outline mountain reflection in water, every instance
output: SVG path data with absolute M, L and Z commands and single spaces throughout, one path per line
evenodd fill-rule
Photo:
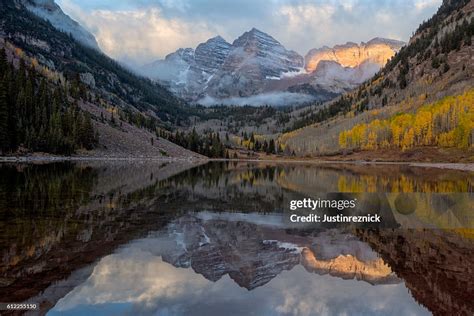
M 1 262 L 0 297 L 7 302 L 36 302 L 41 304 L 41 314 L 219 315 L 223 314 L 288 315 L 352 314 L 470 314 L 474 313 L 473 233 L 471 229 L 407 229 L 403 227 L 392 229 L 366 229 L 350 227 L 301 227 L 289 225 L 287 218 L 289 200 L 331 192 L 385 192 L 472 193 L 474 176 L 465 172 L 395 166 L 263 164 L 255 163 L 213 163 L 197 166 L 182 162 L 156 163 L 83 162 L 36 165 L 0 165 Z M 445 211 L 432 207 L 434 199 L 429 199 L 415 214 L 417 220 L 456 223 L 472 211 L 469 196 L 464 203 Z M 400 221 L 402 215 L 394 214 L 394 220 Z

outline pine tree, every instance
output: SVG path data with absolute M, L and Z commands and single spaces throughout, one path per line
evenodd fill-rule
M 255 141 L 254 150 L 256 151 L 260 151 L 261 147 L 261 145 L 259 141 L 257 140 Z
M 8 109 L 7 98 L 6 87 L 5 83 L 2 78 L 0 81 L 0 152 L 5 153 L 9 148 L 10 142 L 8 136 Z
M 268 153 L 272 154 L 275 153 L 275 142 L 272 138 L 269 143 L 268 152 Z
M 90 115 L 89 113 L 84 113 L 83 117 L 82 130 L 83 128 L 82 135 L 83 138 L 81 143 L 84 148 L 89 150 L 93 148 L 96 143 L 95 134 Z
M 2 75 L 6 73 L 8 67 L 8 63 L 6 53 L 4 48 L 3 47 L 0 51 L 0 75 Z

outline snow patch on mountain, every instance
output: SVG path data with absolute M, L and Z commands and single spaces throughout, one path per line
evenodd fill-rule
M 196 49 L 190 48 L 180 49 L 168 55 L 162 60 L 158 60 L 139 69 L 139 73 L 156 80 L 163 81 L 168 84 L 172 92 L 182 97 L 192 100 L 198 98 L 207 87 L 209 82 L 221 67 L 225 60 L 229 52 L 231 44 L 225 41 L 222 37 L 216 36 L 203 43 L 199 44 Z
M 275 244 L 278 248 L 287 250 L 293 253 L 300 253 L 305 249 L 304 247 L 300 247 L 295 244 L 287 242 L 284 242 L 276 240 L 262 240 L 263 244 L 270 245 L 271 245 Z
M 282 73 L 281 77 L 284 78 L 291 78 L 302 75 L 307 74 L 307 72 L 305 68 L 304 67 L 300 67 L 299 69 L 295 71 L 291 71 L 283 73 Z

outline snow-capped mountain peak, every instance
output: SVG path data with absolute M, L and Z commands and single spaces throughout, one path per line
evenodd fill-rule
M 309 93 L 314 98 L 323 101 L 353 88 L 375 74 L 395 52 L 403 46 L 404 42 L 381 38 L 376 38 L 361 44 L 350 42 L 332 47 L 325 46 L 318 49 L 313 49 L 307 54 L 305 59 L 297 53 L 287 49 L 272 36 L 256 28 L 252 28 L 237 38 L 230 44 L 220 36 L 216 36 L 199 45 L 194 49 L 180 49 L 170 54 L 163 60 L 157 61 L 143 68 L 144 74 L 167 83 L 173 91 L 180 96 L 192 101 L 212 99 L 218 103 L 225 99 L 248 97 L 276 92 L 304 93 L 307 98 Z
M 195 54 L 196 69 L 203 71 L 209 74 L 213 74 L 221 67 L 228 55 L 231 47 L 232 46 L 219 35 L 212 38 L 203 43 L 200 44 L 196 47 Z
M 233 42 L 231 49 L 222 67 L 210 81 L 205 93 L 214 97 L 221 98 L 237 96 L 249 96 L 263 92 L 266 78 L 279 78 L 283 73 L 298 72 L 303 65 L 303 57 L 293 51 L 287 50 L 284 46 L 271 36 L 253 27 L 251 30 L 244 33 Z

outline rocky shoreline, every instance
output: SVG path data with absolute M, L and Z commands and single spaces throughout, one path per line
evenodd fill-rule
M 188 157 L 159 157 L 137 156 L 59 156 L 43 154 L 34 154 L 27 156 L 6 156 L 0 157 L 0 163 L 23 163 L 46 162 L 75 161 L 157 161 L 168 162 L 179 161 L 196 162 L 219 161 L 250 162 L 292 163 L 305 164 L 343 164 L 366 165 L 405 165 L 413 167 L 445 169 L 466 171 L 470 172 L 474 172 L 474 163 L 447 163 L 409 162 L 411 161 L 402 162 L 360 161 L 334 160 L 302 159 L 293 158 L 289 159 L 282 158 L 274 159 L 216 159 L 202 158 L 194 156 Z

